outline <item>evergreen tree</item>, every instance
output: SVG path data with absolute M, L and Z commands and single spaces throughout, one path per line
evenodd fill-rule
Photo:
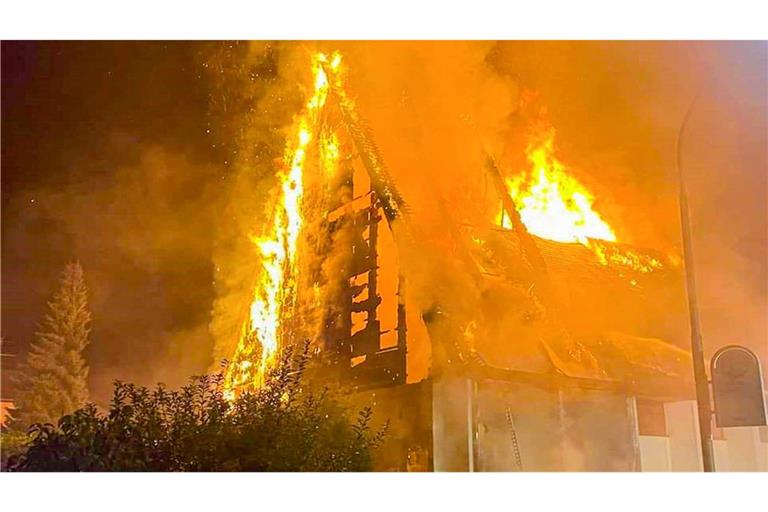
M 87 302 L 87 292 L 80 263 L 76 261 L 65 266 L 60 282 L 60 287 L 48 305 L 48 312 L 45 316 L 24 363 L 19 370 L 17 380 L 18 398 L 16 415 L 23 429 L 33 423 L 56 423 L 59 418 L 84 406 L 88 399 L 87 378 L 89 369 L 82 353 L 89 343 L 89 324 L 91 320 Z

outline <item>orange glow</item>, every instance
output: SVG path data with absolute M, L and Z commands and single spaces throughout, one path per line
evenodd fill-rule
M 311 92 L 302 110 L 296 117 L 286 144 L 282 168 L 277 173 L 279 184 L 275 190 L 275 212 L 263 233 L 251 235 L 251 239 L 260 257 L 261 265 L 248 312 L 233 356 L 225 374 L 225 389 L 228 397 L 233 398 L 240 392 L 259 387 L 293 332 L 299 291 L 299 246 L 306 223 L 303 210 L 305 187 L 313 187 L 307 179 L 315 170 L 322 179 L 332 178 L 338 171 L 341 154 L 339 133 L 321 120 L 333 84 L 338 101 L 352 103 L 343 90 L 341 79 L 341 55 L 317 53 L 312 58 Z M 548 127 L 525 150 L 531 168 L 506 180 L 508 190 L 523 223 L 533 235 L 564 243 L 579 243 L 591 250 L 600 264 L 628 268 L 645 274 L 663 266 L 658 260 L 618 246 L 615 230 L 595 209 L 595 197 L 555 156 L 554 145 L 555 131 Z M 393 345 L 398 311 L 394 303 L 380 309 L 380 318 L 391 339 L 385 345 Z M 398 294 L 397 273 L 384 271 L 380 276 L 380 286 L 387 296 Z M 352 313 L 352 335 L 364 326 L 367 312 Z M 356 171 L 355 188 L 369 189 L 367 174 Z M 382 260 L 397 260 L 393 244 L 381 253 Z M 501 211 L 496 221 L 509 229 L 512 225 Z M 315 297 L 321 295 L 317 285 L 312 285 Z M 354 299 L 359 302 L 368 298 L 362 294 Z
M 613 229 L 594 208 L 595 198 L 584 185 L 567 172 L 565 165 L 557 159 L 554 153 L 555 129 L 548 128 L 526 150 L 528 160 L 531 164 L 531 169 L 506 180 L 508 191 L 527 230 L 531 233 L 542 238 L 565 243 L 579 243 L 591 249 L 601 264 L 606 266 L 610 264 L 629 268 L 645 274 L 663 266 L 658 259 L 621 248 L 609 242 L 617 242 L 617 237 Z M 501 209 L 496 217 L 496 222 L 509 230 L 512 226 L 510 220 Z
M 297 266 L 297 245 L 304 222 L 302 215 L 302 202 L 304 191 L 304 169 L 309 147 L 314 138 L 319 115 L 325 105 L 329 91 L 329 82 L 323 64 L 334 72 L 340 68 L 341 56 L 335 53 L 330 60 L 324 53 L 318 53 L 312 58 L 313 92 L 294 124 L 294 136 L 287 140 L 284 160 L 285 166 L 277 175 L 280 183 L 274 217 L 265 235 L 251 237 L 261 257 L 262 267 L 255 289 L 249 311 L 249 320 L 244 326 L 234 355 L 226 371 L 225 388 L 228 397 L 233 398 L 235 393 L 262 385 L 265 372 L 274 364 L 285 334 L 283 323 L 287 311 L 295 297 Z M 338 142 L 334 133 L 319 142 L 322 165 L 326 170 L 335 168 L 339 153 Z
M 612 229 L 592 207 L 594 199 L 588 190 L 577 180 L 566 172 L 564 165 L 554 156 L 554 130 L 549 129 L 541 143 L 527 147 L 527 156 L 532 165 L 531 170 L 507 180 L 508 190 L 528 231 L 540 237 L 561 242 L 578 242 L 588 246 L 590 238 L 616 242 L 616 235 Z M 509 220 L 505 218 L 503 226 L 510 229 Z M 496 221 L 501 220 L 501 212 Z
M 605 244 L 591 239 L 589 246 L 597 256 L 599 262 L 606 266 L 610 264 L 627 267 L 641 273 L 648 273 L 663 267 L 662 263 L 657 258 L 613 245 Z

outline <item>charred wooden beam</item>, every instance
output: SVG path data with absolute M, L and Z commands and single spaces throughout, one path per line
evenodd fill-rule
M 547 270 L 545 261 L 532 236 L 528 231 L 522 221 L 515 205 L 507 190 L 500 172 L 492 156 L 487 155 L 486 160 L 486 169 L 496 190 L 502 201 L 503 209 L 509 217 L 514 231 L 519 238 L 525 259 L 531 264 L 534 269 L 545 274 Z
M 355 105 L 346 95 L 345 91 L 331 81 L 331 90 L 336 98 L 344 122 L 361 160 L 370 178 L 372 188 L 381 201 L 381 205 L 389 224 L 402 215 L 407 206 L 405 201 L 395 185 L 387 169 L 382 157 L 369 129 L 359 114 Z

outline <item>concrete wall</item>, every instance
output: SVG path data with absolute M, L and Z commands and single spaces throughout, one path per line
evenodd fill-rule
M 726 459 L 721 466 L 721 461 L 716 459 L 716 470 L 721 471 L 732 471 L 736 472 L 753 471 L 768 471 L 768 443 L 760 439 L 760 431 L 758 427 L 734 427 L 723 429 L 726 438 L 727 448 Z
M 702 471 L 703 467 L 702 463 L 696 401 L 682 401 L 665 404 L 666 422 L 670 445 L 670 470 L 680 472 L 691 472 Z
M 471 397 L 471 383 L 467 379 L 459 378 L 437 379 L 433 384 L 432 395 L 433 437 L 433 463 L 434 471 L 447 472 L 455 472 L 474 471 L 473 459 L 471 450 L 472 436 L 470 417 Z
M 632 471 L 639 468 L 639 450 L 635 433 L 637 425 L 627 396 L 608 392 L 570 388 L 558 390 L 527 384 L 487 380 L 476 382 L 455 378 L 435 381 L 433 391 L 433 437 L 434 467 L 436 471 L 520 471 L 567 471 Z
M 561 418 L 564 435 L 563 451 L 565 458 L 564 469 L 568 471 L 636 471 L 640 469 L 640 459 L 635 412 L 634 399 L 621 394 L 601 390 L 563 389 L 560 393 L 562 412 Z
M 519 471 L 518 459 L 523 471 L 564 471 L 563 439 L 558 392 L 530 385 L 497 381 L 486 381 L 478 384 L 477 395 L 477 428 L 478 432 L 477 453 L 477 470 L 482 471 Z M 513 434 L 517 442 L 518 455 L 515 452 L 515 444 Z
M 573 389 L 552 390 L 528 384 L 493 381 L 472 382 L 458 378 L 435 382 L 433 390 L 433 461 L 435 471 L 519 471 L 518 456 L 524 471 L 661 471 L 693 472 L 702 471 L 696 403 L 692 400 L 664 404 L 667 436 L 639 435 L 632 400 L 622 395 L 600 391 Z M 759 427 L 724 428 L 724 438 L 713 441 L 716 471 L 768 471 L 768 435 L 761 436 Z M 516 454 L 512 430 L 519 450 Z M 511 425 L 506 412 L 513 418 Z
M 665 404 L 668 438 L 647 439 L 652 436 L 640 436 L 642 467 L 644 471 L 663 471 L 665 450 L 669 453 L 669 471 L 702 471 L 698 419 L 695 401 L 685 401 Z M 717 439 L 713 441 L 715 464 L 715 470 L 720 472 L 735 471 L 768 471 L 768 436 L 760 437 L 760 427 L 723 428 L 724 439 Z M 666 447 L 660 439 L 667 439 Z
M 640 451 L 641 466 L 640 470 L 644 472 L 666 472 L 671 471 L 670 442 L 669 438 L 664 436 L 648 436 L 642 435 L 638 436 Z
M 729 455 L 729 442 L 723 439 L 713 439 L 713 449 L 715 464 L 715 472 L 725 472 L 730 470 Z

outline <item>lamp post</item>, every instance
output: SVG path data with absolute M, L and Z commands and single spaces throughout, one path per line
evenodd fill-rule
M 715 471 L 711 430 L 712 414 L 710 400 L 709 382 L 707 377 L 702 340 L 697 296 L 690 219 L 682 162 L 682 139 L 692 111 L 696 101 L 695 97 L 687 111 L 679 131 L 676 144 L 680 215 L 686 283 L 686 289 L 690 321 L 691 341 L 691 347 L 698 414 L 703 469 L 706 473 Z

